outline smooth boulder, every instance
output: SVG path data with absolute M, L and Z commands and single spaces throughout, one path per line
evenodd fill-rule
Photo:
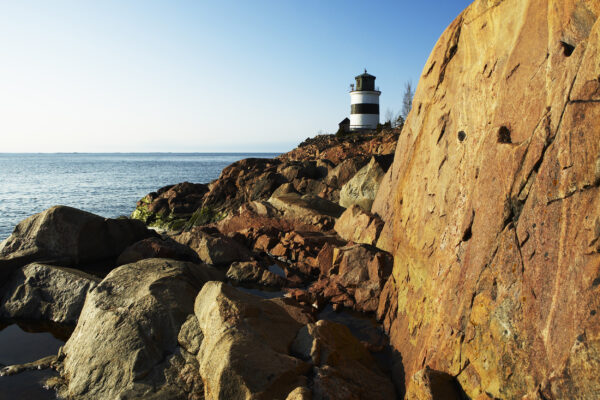
M 113 263 L 118 255 L 129 245 L 147 237 L 154 236 L 154 232 L 147 229 L 141 221 L 126 219 L 108 219 L 80 210 L 65 206 L 56 206 L 34 215 L 20 222 L 15 228 L 11 236 L 0 244 L 0 284 L 12 271 L 33 261 L 68 266 L 83 266 L 95 263 L 104 262 L 109 264 Z
M 271 197 L 268 202 L 280 212 L 285 218 L 298 219 L 304 221 L 313 221 L 315 217 L 320 217 L 324 216 L 328 217 L 337 218 L 343 213 L 344 209 L 337 204 L 325 199 L 312 194 L 301 195 L 297 193 L 289 193 Z
M 199 262 L 201 258 L 189 247 L 181 244 L 170 238 L 166 238 L 150 237 L 142 240 L 133 244 L 125 249 L 119 256 L 115 264 L 120 265 L 133 263 L 143 259 L 152 258 L 166 258 L 184 261 Z
M 8 281 L 2 288 L 0 292 L 0 317 L 10 319 L 15 318 L 29 320 L 51 321 L 57 323 L 70 324 L 74 325 L 77 321 L 85 300 L 88 290 L 93 289 L 101 279 L 94 276 L 72 269 L 35 263 L 31 263 L 13 272 Z
M 249 262 L 233 262 L 226 273 L 227 278 L 238 283 L 257 284 L 261 286 L 272 287 L 280 287 L 284 285 L 286 281 L 285 277 L 277 274 L 262 266 L 257 261 L 253 261 Z
M 236 261 L 248 261 L 252 259 L 252 255 L 249 250 L 234 240 L 218 233 L 209 233 L 197 227 L 173 237 L 175 241 L 190 248 L 195 251 L 202 262 L 213 265 L 226 265 Z
M 375 198 L 381 182 L 386 172 L 375 157 L 372 157 L 368 164 L 363 167 L 346 183 L 342 187 L 340 193 L 340 199 L 339 204 L 343 207 L 349 207 L 353 205 L 357 205 L 365 211 L 370 212 L 373 202 Z
M 195 296 L 206 281 L 223 279 L 222 273 L 210 266 L 166 259 L 148 259 L 119 267 L 109 273 L 101 283 L 89 292 L 75 330 L 63 348 L 65 356 L 60 372 L 67 384 L 59 394 L 66 398 L 83 399 L 149 398 L 160 395 L 166 398 L 176 398 L 187 396 L 171 377 L 184 366 L 178 341 L 181 327 L 193 310 Z

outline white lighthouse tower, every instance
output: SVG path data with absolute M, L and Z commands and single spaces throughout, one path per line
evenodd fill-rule
M 354 131 L 376 129 L 379 119 L 379 97 L 381 92 L 375 88 L 375 81 L 376 77 L 367 73 L 365 68 L 364 73 L 355 77 L 356 84 L 351 86 L 350 96 L 351 100 L 350 131 Z

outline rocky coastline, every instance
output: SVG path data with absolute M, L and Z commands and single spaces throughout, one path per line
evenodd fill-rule
M 391 165 L 399 131 L 387 131 L 341 137 L 326 135 L 307 140 L 297 148 L 274 159 L 244 159 L 225 168 L 218 179 L 208 184 L 181 183 L 163 188 L 140 199 L 131 219 L 105 219 L 73 208 L 57 206 L 22 221 L 8 239 L 0 245 L 0 266 L 5 282 L 0 289 L 0 319 L 48 321 L 75 329 L 59 354 L 26 364 L 6 367 L 0 374 L 11 375 L 33 368 L 54 368 L 59 374 L 46 383 L 62 398 L 141 398 L 188 399 L 279 398 L 283 399 L 336 398 L 396 398 L 398 392 L 392 379 L 393 357 L 385 332 L 376 323 L 380 294 L 392 270 L 392 255 L 376 245 L 384 223 L 369 211 L 384 175 Z
M 106 219 L 72 208 L 57 206 L 22 221 L 0 246 L 0 318 L 48 321 L 75 329 L 64 346 L 52 357 L 0 370 L 6 376 L 31 368 L 53 368 L 59 374 L 46 383 L 65 399 L 428 399 L 600 399 L 600 211 L 600 3 L 596 1 L 476 0 L 443 33 L 425 66 L 403 131 L 384 131 L 345 136 L 321 135 L 274 159 L 244 159 L 225 168 L 218 179 L 207 184 L 181 183 L 159 189 L 140 200 L 131 218 Z

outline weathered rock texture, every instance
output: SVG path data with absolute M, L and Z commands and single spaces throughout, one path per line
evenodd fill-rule
M 357 205 L 351 205 L 336 221 L 334 227 L 339 236 L 346 240 L 350 241 L 372 245 L 376 245 L 378 241 L 379 236 L 384 225 L 382 220 L 377 216 L 363 210 Z
M 387 223 L 382 235 L 393 238 L 394 272 L 381 305 L 389 308 L 384 317 L 394 347 L 401 353 L 407 383 L 424 366 L 456 377 L 464 390 L 472 399 L 483 393 L 499 398 L 597 398 L 600 392 L 597 372 L 600 365 L 600 122 L 600 2 L 580 0 L 477 0 L 448 27 L 435 47 L 425 67 L 404 129 L 400 137 L 394 163 L 384 180 L 373 208 Z
M 141 221 L 126 219 L 106 219 L 93 214 L 66 206 L 56 206 L 21 221 L 15 228 L 10 237 L 0 243 L 0 284 L 14 270 L 31 262 L 35 261 L 61 265 L 82 267 L 88 264 L 99 263 L 113 263 L 119 254 L 129 245 L 140 240 L 155 234 L 147 229 Z
M 203 288 L 196 299 L 195 312 L 204 337 L 198 355 L 200 366 L 200 373 L 203 378 L 206 399 L 232 400 L 237 399 L 283 399 L 296 388 L 305 384 L 307 379 L 303 376 L 309 369 L 310 365 L 290 355 L 290 349 L 296 335 L 302 326 L 311 321 L 300 308 L 283 299 L 267 300 L 241 292 L 230 286 L 217 282 L 209 282 Z
M 174 240 L 184 246 L 191 248 L 203 262 L 213 265 L 220 265 L 229 264 L 235 261 L 248 261 L 252 258 L 250 251 L 232 239 L 224 236 L 217 232 L 212 234 L 204 231 L 201 228 L 197 227 L 189 231 L 184 232 L 178 235 L 174 236 Z
M 389 168 L 391 161 L 391 157 L 372 157 L 368 164 L 362 168 L 346 183 L 341 187 L 339 204 L 344 207 L 349 207 L 353 205 L 357 205 L 367 212 L 371 211 L 371 208 L 384 175 Z
M 96 286 L 100 279 L 77 270 L 35 263 L 32 263 L 13 272 L 9 279 L 0 292 L 0 317 L 7 318 L 19 318 L 27 320 L 41 320 L 74 325 L 77 321 L 85 300 L 88 290 Z
M 170 238 L 165 238 L 151 237 L 135 243 L 125 249 L 118 257 L 116 262 L 117 266 L 136 262 L 143 259 L 152 258 L 168 258 L 183 261 L 199 262 L 200 259 L 196 252 L 189 247 L 181 244 Z
M 64 347 L 65 356 L 60 374 L 66 379 L 67 386 L 60 394 L 68 398 L 80 399 L 153 398 L 185 398 L 188 391 L 184 379 L 171 378 L 181 374 L 183 361 L 177 344 L 181 326 L 193 311 L 194 299 L 202 285 L 209 280 L 222 279 L 223 275 L 213 267 L 186 262 L 162 259 L 146 259 L 133 264 L 126 264 L 110 272 L 101 283 L 89 292 L 75 330 Z M 191 335 L 181 334 L 185 338 Z

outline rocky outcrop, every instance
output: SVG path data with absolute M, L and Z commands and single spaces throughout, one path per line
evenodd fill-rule
M 592 1 L 477 0 L 448 27 L 435 47 L 423 71 L 409 116 L 401 134 L 393 167 L 388 172 L 372 211 L 383 217 L 395 260 L 391 285 L 382 299 L 389 308 L 384 315 L 394 348 L 401 353 L 407 383 L 425 366 L 456 378 L 469 397 L 486 396 L 494 398 L 596 398 L 600 390 L 600 381 L 593 372 L 600 366 L 599 274 L 600 144 L 600 79 L 599 49 L 600 41 L 600 3 Z
M 34 261 L 81 268 L 87 265 L 102 263 L 113 266 L 116 258 L 127 246 L 144 238 L 152 236 L 154 232 L 148 230 L 141 221 L 126 219 L 106 219 L 87 212 L 64 206 L 56 206 L 19 222 L 11 236 L 0 244 L 0 282 L 4 281 L 14 270 Z
M 57 323 L 75 325 L 85 300 L 88 291 L 96 286 L 100 279 L 77 270 L 35 263 L 31 263 L 13 272 L 0 291 L 0 318 L 49 321 Z
M 196 184 L 188 182 L 184 182 L 175 185 L 171 185 L 161 188 L 156 192 L 150 193 L 137 202 L 137 206 L 132 215 L 131 218 L 141 220 L 148 225 L 173 230 L 181 229 L 187 222 L 196 210 L 202 206 L 204 196 L 208 191 L 208 186 L 204 184 Z
M 193 305 L 196 294 L 206 281 L 222 279 L 222 274 L 212 267 L 186 262 L 162 259 L 146 259 L 133 264 L 126 264 L 110 272 L 101 283 L 89 292 L 75 330 L 64 347 L 64 359 L 59 370 L 67 385 L 59 393 L 64 397 L 76 399 L 155 398 L 186 398 L 189 388 L 185 386 L 185 355 L 181 353 L 178 342 L 181 327 L 193 311 Z
M 351 399 L 395 399 L 395 391 L 391 380 L 380 371 L 374 359 L 361 342 L 343 325 L 327 321 L 314 322 L 306 311 L 291 300 L 283 299 L 267 300 L 241 292 L 230 286 L 217 282 L 208 282 L 196 298 L 195 311 L 203 338 L 198 357 L 201 375 L 205 383 L 204 392 L 206 399 Z
M 186 182 L 180 184 L 167 186 L 149 194 L 139 201 L 131 217 L 143 221 L 150 226 L 172 231 L 179 231 L 193 227 L 219 221 L 236 213 L 239 207 L 254 202 L 259 208 L 264 209 L 261 203 L 272 197 L 278 198 L 294 192 L 300 196 L 318 197 L 336 203 L 340 200 L 340 188 L 375 154 L 378 160 L 389 159 L 394 150 L 398 135 L 397 131 L 338 137 L 332 135 L 322 136 L 306 141 L 296 149 L 273 159 L 248 158 L 234 163 L 224 169 L 218 179 L 207 184 L 193 184 Z
M 328 160 L 331 164 L 336 165 L 340 164 L 343 160 L 358 158 L 364 156 L 392 154 L 395 150 L 398 137 L 397 131 L 378 133 L 370 132 L 342 137 L 338 137 L 333 135 L 320 135 L 313 138 L 308 138 L 295 149 L 278 157 L 283 162 L 289 161 L 313 159 Z

